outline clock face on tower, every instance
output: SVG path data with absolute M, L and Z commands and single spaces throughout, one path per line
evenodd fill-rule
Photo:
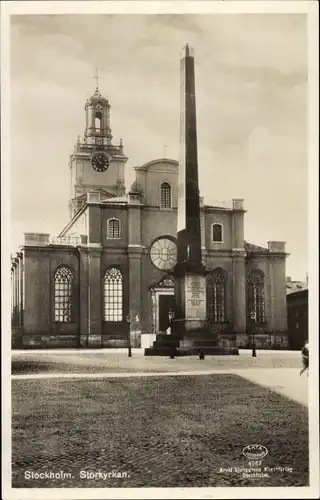
M 168 270 L 173 268 L 176 263 L 177 259 L 177 246 L 175 242 L 169 238 L 163 237 L 156 240 L 152 245 L 150 249 L 150 258 L 154 266 L 161 270 Z
M 109 166 L 109 160 L 108 156 L 104 153 L 100 152 L 95 152 L 91 159 L 91 162 L 93 169 L 99 172 L 103 172 L 107 170 Z

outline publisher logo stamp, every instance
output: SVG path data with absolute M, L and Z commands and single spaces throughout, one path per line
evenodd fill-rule
M 243 455 L 250 460 L 260 460 L 268 455 L 268 450 L 265 446 L 258 444 L 253 444 L 251 445 L 247 445 L 247 446 L 243 448 Z

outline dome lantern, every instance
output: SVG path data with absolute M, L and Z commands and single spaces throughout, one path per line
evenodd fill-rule
M 96 144 L 111 144 L 112 137 L 110 125 L 110 107 L 111 107 L 107 98 L 101 94 L 98 83 L 99 78 L 97 70 L 94 78 L 96 79 L 96 88 L 94 94 L 85 101 L 86 123 L 86 127 L 85 138 Z

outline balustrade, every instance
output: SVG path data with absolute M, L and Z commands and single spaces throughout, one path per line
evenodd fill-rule
M 64 245 L 77 246 L 81 244 L 81 237 L 79 236 L 64 236 L 66 237 L 61 237 L 51 238 L 50 243 L 52 245 Z

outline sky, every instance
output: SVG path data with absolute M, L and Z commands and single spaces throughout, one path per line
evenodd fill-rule
M 302 14 L 215 14 L 215 15 L 21 15 L 11 17 L 11 248 L 13 253 L 23 241 L 23 232 L 46 232 L 56 236 L 68 221 L 69 170 L 68 161 L 78 134 L 83 135 L 85 125 L 84 102 L 95 90 L 95 68 L 99 68 L 101 92 L 108 97 L 111 107 L 111 126 L 115 145 L 122 137 L 125 153 L 128 157 L 126 180 L 128 188 L 134 180 L 133 167 L 163 156 L 179 159 L 180 53 L 186 41 L 193 46 L 195 55 L 196 89 L 200 191 L 207 204 L 244 197 L 245 210 L 245 240 L 265 247 L 268 240 L 286 241 L 287 258 L 287 275 L 298 280 L 304 280 L 308 267 L 308 166 L 307 143 L 307 33 L 306 16 Z

